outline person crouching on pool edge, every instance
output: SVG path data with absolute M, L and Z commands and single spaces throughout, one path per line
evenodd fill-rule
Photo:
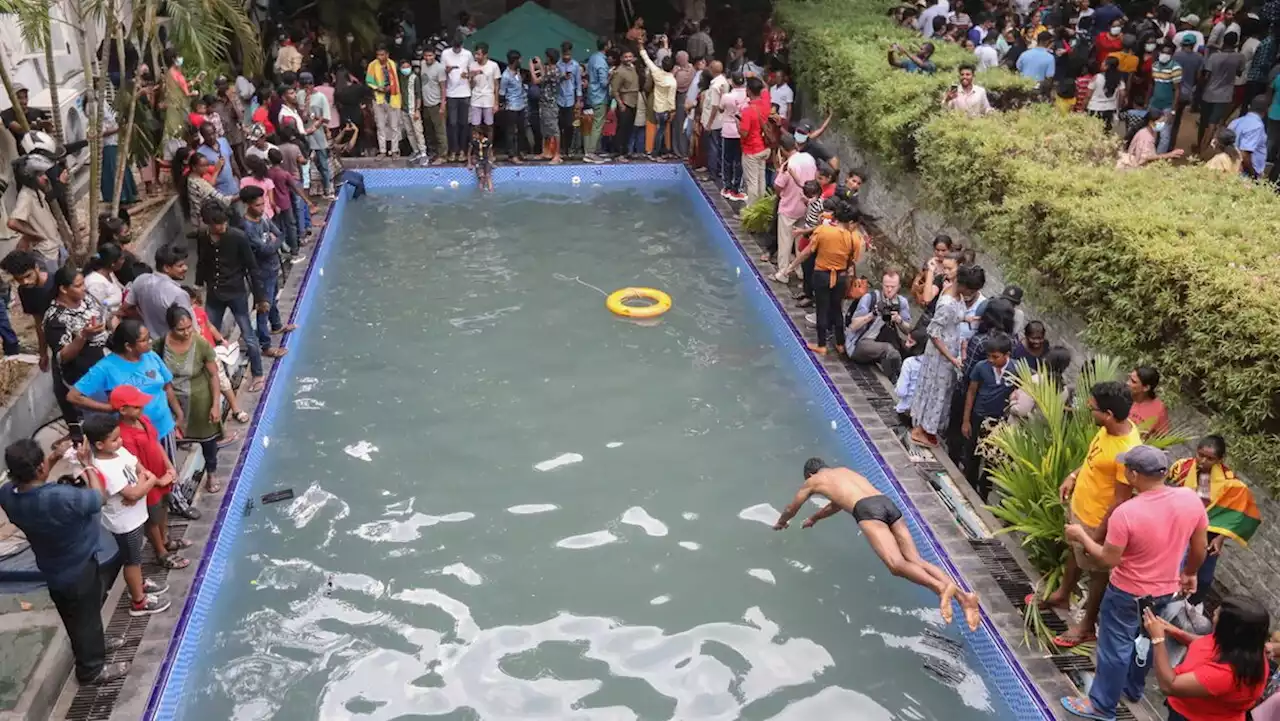
M 480 188 L 492 192 L 493 190 L 492 177 L 493 146 L 482 126 L 474 126 L 472 133 L 472 138 L 468 147 L 467 158 L 467 167 L 475 171 Z
M 979 598 L 976 593 L 961 591 L 957 584 L 941 569 L 922 559 L 915 546 L 907 524 L 895 503 L 876 489 L 866 478 L 847 468 L 830 468 L 820 458 L 810 458 L 804 465 L 804 484 L 774 526 L 775 530 L 784 530 L 811 495 L 823 496 L 830 502 L 802 524 L 802 528 L 811 528 L 819 521 L 843 510 L 851 514 L 876 554 L 892 574 L 934 591 L 940 598 L 940 611 L 944 621 L 949 625 L 953 618 L 951 603 L 953 598 L 960 602 L 969 630 L 976 631 L 981 621 Z

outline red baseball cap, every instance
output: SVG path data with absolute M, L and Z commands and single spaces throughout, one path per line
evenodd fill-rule
M 152 396 L 145 394 L 135 387 L 131 385 L 121 385 L 113 389 L 110 393 L 109 398 L 109 402 L 113 409 L 119 411 L 122 407 L 129 406 L 143 408 L 152 400 Z

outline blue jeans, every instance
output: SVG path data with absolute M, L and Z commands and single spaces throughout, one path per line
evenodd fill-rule
M 11 324 L 8 309 L 11 297 L 9 289 L 5 289 L 0 295 L 0 341 L 3 345 L 3 353 L 6 356 L 19 354 L 19 340 Z
M 206 301 L 206 310 L 211 324 L 221 331 L 226 310 L 231 310 L 240 333 L 247 347 L 251 373 L 255 377 L 262 377 L 264 372 L 260 345 L 249 318 L 250 301 L 247 294 L 230 300 L 221 300 L 211 293 Z
M 671 116 L 670 112 L 655 113 L 657 130 L 655 140 L 654 155 L 660 155 L 664 152 L 670 151 L 665 142 L 665 136 L 668 123 Z
M 1198 570 L 1197 575 L 1197 591 L 1188 600 L 1192 605 L 1202 603 L 1206 600 L 1214 579 L 1217 565 L 1221 554 L 1208 554 Z
M 330 165 L 330 152 L 328 148 L 313 149 L 315 156 L 314 161 L 317 165 L 318 170 L 321 177 L 323 187 L 326 193 L 333 193 L 333 182 L 332 173 Z
M 270 331 L 282 329 L 283 325 L 276 300 L 279 278 L 278 272 L 272 271 L 263 271 L 263 283 L 270 305 L 268 312 L 258 312 L 256 320 L 256 332 L 258 344 L 262 350 L 269 350 L 271 346 L 271 338 Z
M 1148 669 L 1152 662 L 1150 654 L 1144 666 L 1138 666 L 1135 661 L 1134 641 L 1142 626 L 1138 597 L 1120 590 L 1113 585 L 1108 585 L 1100 606 L 1096 655 L 1096 673 L 1089 695 L 1090 702 L 1101 715 L 1113 717 L 1122 693 L 1131 698 L 1141 698 Z M 1172 594 L 1154 598 L 1153 611 L 1158 615 L 1172 599 Z
M 723 153 L 723 143 L 721 131 L 717 130 L 706 131 L 706 168 L 711 174 L 713 178 L 719 178 L 721 174 L 721 160 Z
M 646 137 L 646 126 L 634 126 L 630 138 L 630 147 L 627 151 L 632 154 L 642 155 L 645 153 Z
M 741 143 L 740 138 L 722 138 L 723 146 L 722 150 L 723 154 L 721 177 L 724 188 L 734 192 L 741 191 L 743 173 Z
M 285 249 L 289 252 L 295 252 L 300 245 L 298 233 L 298 226 L 294 209 L 291 207 L 287 209 L 278 209 L 273 219 L 284 235 L 283 242 Z
M 301 240 L 311 228 L 311 219 L 310 208 L 303 198 L 294 191 L 291 195 L 297 227 L 297 233 L 296 238 L 298 242 L 291 248 L 291 252 L 295 253 L 299 250 Z

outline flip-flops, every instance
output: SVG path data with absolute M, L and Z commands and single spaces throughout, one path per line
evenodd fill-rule
M 1097 639 L 1096 634 L 1090 633 L 1083 636 L 1075 640 L 1071 640 L 1062 635 L 1058 635 L 1053 638 L 1054 645 L 1060 648 L 1069 649 L 1083 644 L 1095 642 Z
M 1114 714 L 1108 716 L 1095 711 L 1090 701 L 1087 699 L 1076 697 L 1062 697 L 1061 702 L 1064 709 L 1071 714 L 1078 717 L 1100 721 L 1115 721 L 1116 717 Z

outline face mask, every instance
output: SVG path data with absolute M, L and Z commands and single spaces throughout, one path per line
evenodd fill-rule
M 1172 55 L 1169 53 L 1162 53 L 1157 57 L 1161 63 L 1167 63 L 1171 61 Z
M 1116 36 L 1121 34 L 1122 29 L 1118 27 L 1112 27 L 1109 31 L 1111 35 Z
M 355 37 L 351 35 L 347 35 L 349 36 L 346 36 L 346 43 L 350 43 L 354 42 Z
M 398 37 L 394 39 L 394 44 L 398 45 L 402 44 L 404 38 Z
M 1156 46 L 1155 44 L 1145 44 L 1144 48 L 1146 52 L 1150 52 L 1155 50 Z
M 796 142 L 801 144 L 807 142 L 808 136 L 802 133 L 796 133 L 793 137 Z
M 178 67 L 182 67 L 184 63 L 184 58 L 180 56 L 176 58 L 175 62 Z
M 412 71 L 412 67 L 401 67 L 400 71 L 402 75 L 406 76 L 410 75 Z
M 1166 125 L 1166 121 L 1157 121 L 1154 126 L 1155 132 L 1161 132 L 1165 129 Z

